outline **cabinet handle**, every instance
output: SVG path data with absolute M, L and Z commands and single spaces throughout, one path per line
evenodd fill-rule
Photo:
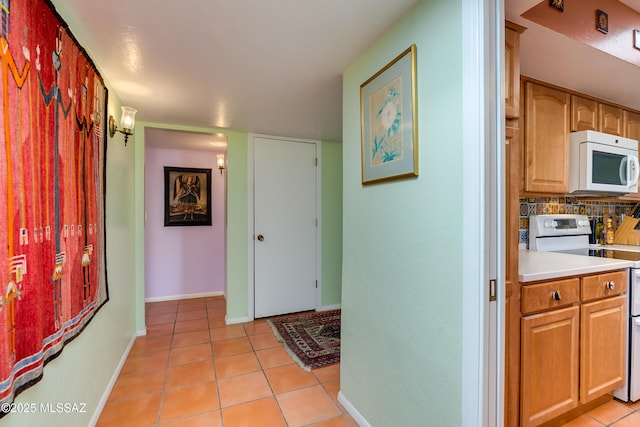
M 556 301 L 560 301 L 561 299 L 561 295 L 559 291 L 555 291 L 551 293 L 551 299 Z
M 606 288 L 610 290 L 614 290 L 615 288 L 615 283 L 614 281 L 610 281 L 606 283 Z

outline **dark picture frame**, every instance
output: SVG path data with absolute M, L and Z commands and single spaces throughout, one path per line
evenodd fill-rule
M 165 198 L 164 207 L 164 226 L 212 226 L 211 204 L 211 169 L 164 166 L 164 177 Z

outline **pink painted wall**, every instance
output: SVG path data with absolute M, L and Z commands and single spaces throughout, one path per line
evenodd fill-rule
M 147 147 L 145 155 L 145 210 L 146 214 L 145 233 L 145 299 L 168 299 L 212 293 L 222 293 L 225 289 L 225 174 L 221 175 L 216 165 L 216 154 L 225 150 L 211 151 L 183 150 Z M 164 227 L 164 166 L 212 168 L 212 226 Z

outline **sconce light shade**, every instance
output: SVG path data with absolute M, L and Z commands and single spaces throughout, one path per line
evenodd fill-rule
M 133 135 L 133 129 L 135 125 L 135 115 L 138 111 L 136 109 L 129 107 L 123 106 L 121 107 L 122 113 L 120 124 L 122 129 L 118 129 L 114 117 L 110 114 L 108 124 L 110 137 L 113 137 L 117 131 L 125 135 L 125 147 L 128 140 L 128 136 Z
M 225 168 L 225 161 L 224 154 L 216 154 L 217 160 L 217 165 L 220 171 L 221 176 L 222 174 L 222 172 Z
M 135 117 L 137 110 L 133 108 L 125 106 L 120 107 L 122 111 L 121 122 L 121 127 L 125 133 L 131 133 L 135 125 Z

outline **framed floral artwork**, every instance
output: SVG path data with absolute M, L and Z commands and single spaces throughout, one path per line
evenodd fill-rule
M 165 195 L 164 220 L 164 226 L 185 226 L 212 225 L 211 204 L 211 169 L 202 169 L 164 166 Z
M 416 46 L 412 45 L 360 86 L 362 178 L 362 184 L 367 184 L 401 178 L 418 176 L 417 112 L 416 91 Z

